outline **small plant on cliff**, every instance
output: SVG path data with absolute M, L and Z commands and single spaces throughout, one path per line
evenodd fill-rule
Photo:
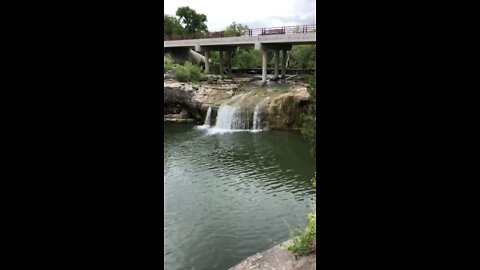
M 311 253 L 316 251 L 316 210 L 315 210 L 308 214 L 308 223 L 304 231 L 298 230 L 291 232 L 292 244 L 286 248 L 296 256 L 300 256 L 307 255 Z M 311 181 L 314 188 L 316 189 L 316 172 L 314 177 Z M 295 232 L 297 232 L 299 236 L 295 236 Z
M 308 223 L 304 231 L 297 230 L 300 234 L 297 236 L 291 235 L 292 239 L 292 244 L 286 248 L 296 256 L 300 256 L 307 255 L 312 252 L 316 251 L 316 210 L 315 212 L 308 214 Z

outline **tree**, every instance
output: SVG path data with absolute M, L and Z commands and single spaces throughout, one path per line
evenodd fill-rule
M 178 35 L 183 34 L 185 30 L 180 23 L 180 22 L 176 17 L 165 14 L 164 15 L 164 36 L 169 35 Z
M 262 67 L 262 52 L 258 50 L 250 49 L 242 49 L 232 57 L 232 62 L 234 67 L 237 67 L 243 69 L 254 68 L 258 68 Z
M 293 46 L 290 57 L 289 66 L 289 67 L 293 68 L 304 69 L 310 68 L 315 69 L 316 65 L 315 61 L 316 53 L 316 46 L 314 45 L 295 45 L 297 46 Z
M 184 26 L 185 29 L 187 33 L 201 33 L 208 32 L 208 29 L 206 24 L 207 20 L 207 19 L 206 15 L 196 13 L 196 11 L 187 6 L 183 7 L 179 7 L 176 12 L 176 15 Z
M 224 32 L 224 36 L 228 37 L 232 36 L 236 36 L 237 32 L 241 35 L 244 35 L 249 29 L 247 25 L 240 24 L 235 22 L 231 22 L 233 23 L 227 27 Z

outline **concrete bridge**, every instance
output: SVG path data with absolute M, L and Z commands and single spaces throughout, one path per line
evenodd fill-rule
M 226 37 L 223 32 L 200 34 L 195 34 L 175 37 L 171 36 L 164 37 L 164 50 L 170 52 L 174 55 L 184 55 L 191 50 L 204 53 L 205 59 L 205 72 L 209 74 L 209 51 L 219 51 L 220 74 L 223 74 L 225 70 L 225 63 L 231 71 L 231 52 L 240 48 L 250 47 L 263 52 L 262 71 L 262 82 L 265 83 L 267 76 L 267 54 L 268 50 L 274 50 L 274 78 L 279 78 L 280 51 L 282 53 L 281 70 L 281 75 L 284 79 L 286 75 L 286 69 L 287 51 L 291 50 L 293 45 L 316 44 L 316 25 L 307 25 L 305 26 L 283 27 L 253 29 L 249 29 L 242 34 L 237 33 L 230 37 Z M 224 52 L 226 52 L 226 63 L 224 60 Z

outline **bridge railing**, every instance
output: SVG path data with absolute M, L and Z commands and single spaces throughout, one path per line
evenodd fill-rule
M 238 31 L 235 33 L 229 33 L 224 31 L 204 33 L 197 33 L 177 35 L 164 35 L 164 41 L 177 40 L 197 39 L 218 38 L 240 36 L 252 36 L 271 35 L 284 34 L 305 33 L 316 32 L 316 24 L 312 25 L 286 26 L 279 27 L 259 28 L 248 29 L 242 32 Z

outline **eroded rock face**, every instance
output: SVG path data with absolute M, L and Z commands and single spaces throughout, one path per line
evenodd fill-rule
M 199 123 L 203 123 L 208 107 L 212 107 L 212 123 L 215 123 L 215 118 L 220 105 L 230 100 L 231 97 L 241 92 L 238 80 L 219 83 L 217 79 L 214 83 L 203 82 L 200 84 L 183 83 L 173 80 L 164 80 L 164 115 L 179 115 L 174 117 L 168 117 L 164 116 L 165 121 L 170 121 L 179 122 L 188 119 L 192 119 Z M 271 98 L 260 110 L 259 115 L 262 120 L 261 128 L 283 130 L 299 128 L 300 124 L 299 122 L 301 113 L 307 112 L 307 107 L 309 96 L 305 83 L 294 83 L 292 91 L 282 94 L 273 92 L 267 95 Z M 251 113 L 256 105 L 252 105 Z
M 185 115 L 179 114 L 166 114 L 168 115 L 164 115 L 164 122 L 170 122 L 187 123 L 191 123 L 195 122 L 195 120 L 190 118 L 186 118 Z
M 190 118 L 200 122 L 204 118 L 209 107 L 211 107 L 215 110 L 225 101 L 232 97 L 238 89 L 238 84 L 232 82 L 230 83 L 218 83 L 216 82 L 212 84 L 204 83 L 200 85 L 193 85 L 190 83 L 183 83 L 173 80 L 164 80 L 164 115 L 172 115 L 182 113 L 182 119 L 186 119 Z
M 267 117 L 268 121 L 268 127 L 271 129 L 294 129 L 299 128 L 300 122 L 299 124 L 300 114 L 306 112 L 306 106 L 308 102 L 309 96 L 306 86 L 299 86 L 292 92 L 286 93 L 279 96 L 272 100 L 269 105 Z
M 183 119 L 191 118 L 193 119 L 200 120 L 202 116 L 200 112 L 201 108 L 201 103 L 197 102 L 194 98 L 194 91 L 193 87 L 189 84 L 182 83 L 176 82 L 164 82 L 164 115 L 171 114 L 182 114 Z

